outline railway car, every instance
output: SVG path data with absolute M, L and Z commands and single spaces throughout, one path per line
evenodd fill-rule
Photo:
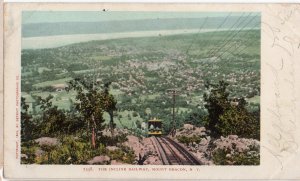
M 158 119 L 154 118 L 154 119 L 148 121 L 148 136 L 158 136 L 162 135 L 162 121 Z

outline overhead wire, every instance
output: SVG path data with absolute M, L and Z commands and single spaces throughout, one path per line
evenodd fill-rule
M 197 32 L 196 36 L 188 47 L 186 51 L 186 53 L 187 55 L 189 51 L 194 43 L 197 39 L 197 37 L 198 37 L 200 33 L 207 21 L 208 17 L 206 17 L 201 26 L 199 29 L 198 34 Z
M 215 37 L 213 36 L 217 33 L 215 32 L 219 32 L 217 31 L 222 27 L 232 14 L 232 12 L 228 13 L 228 14 L 225 18 L 219 25 L 217 28 L 218 29 L 216 29 L 211 33 L 213 34 L 209 34 L 207 38 L 208 39 L 211 37 Z
M 243 30 L 244 30 L 245 27 L 253 21 L 257 16 L 257 15 L 253 17 L 248 23 L 248 24 L 247 24 L 236 33 L 230 40 L 231 41 Z M 216 59 L 221 58 L 219 57 L 223 57 L 221 56 L 223 55 L 235 45 L 232 43 L 231 46 L 230 46 L 224 51 L 223 52 L 223 53 L 219 55 L 218 55 Z M 246 35 L 249 34 L 250 31 L 254 29 L 257 25 L 255 23 L 255 26 L 250 29 L 251 30 L 247 32 Z M 228 43 L 223 47 L 224 48 L 226 47 Z
M 244 16 L 245 13 L 243 13 L 231 27 L 227 31 L 224 36 L 224 38 L 219 42 L 221 42 L 221 46 L 220 47 L 212 48 L 212 49 L 208 51 L 209 56 L 213 55 L 216 52 L 220 49 L 222 48 L 225 43 L 223 42 L 228 42 L 228 40 L 234 33 L 243 22 L 242 20 L 240 23 L 240 21 Z M 246 16 L 246 20 L 250 15 L 251 13 L 250 13 Z

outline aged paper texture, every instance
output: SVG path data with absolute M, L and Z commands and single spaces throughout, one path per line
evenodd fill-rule
M 3 104 L 2 105 L 1 103 L 0 109 L 0 113 L 1 117 L 0 122 L 1 126 L 0 131 L 0 151 L 0 161 L 1 169 L 3 166 L 3 132 Z M 1 83 L 0 84 L 0 101 L 3 103 L 3 83 L 4 85 L 3 78 L 3 61 L 4 63 L 3 54 L 3 41 L 1 41 L 0 46 L 1 44 L 0 57 L 1 61 L 0 74 Z M 3 14 L 2 12 L 0 16 L 1 17 L 0 26 L 3 27 Z M 3 28 L 1 31 L 0 39 L 3 40 L 3 36 L 4 36 L 3 32 Z M 3 12 L 3 2 L 1 2 L 1 11 Z
M 146 179 L 300 179 L 300 156 L 299 152 L 300 136 L 300 104 L 299 100 L 300 80 L 300 4 L 156 4 L 128 3 L 118 4 L 103 3 L 85 4 L 28 3 L 6 3 L 4 9 L 4 177 L 10 179 L 39 179 L 43 178 L 54 179 Z M 227 98 L 225 91 L 226 83 L 221 82 L 194 84 L 192 77 L 196 67 L 200 64 L 199 59 L 204 62 L 215 61 L 204 70 L 216 70 L 211 72 L 200 71 L 195 73 L 216 78 L 230 76 L 230 70 L 239 72 L 239 77 L 227 81 L 238 83 L 229 89 L 248 90 L 246 100 L 250 107 L 245 108 L 245 99 L 239 99 L 239 91 L 235 92 L 235 96 Z M 208 109 L 197 120 L 217 121 L 213 125 L 200 122 L 184 122 L 179 126 L 180 120 L 190 119 L 191 111 Z M 238 63 L 220 74 L 217 70 L 229 66 L 231 58 L 237 54 L 241 55 L 241 61 L 246 57 L 247 61 Z M 221 150 L 227 141 L 235 140 L 230 149 L 243 149 L 240 143 L 250 144 L 244 152 Z M 224 40 L 208 51 L 209 41 L 224 35 Z M 196 42 L 202 38 L 201 33 L 210 33 L 211 26 L 217 29 L 199 46 Z M 104 24 L 97 26 L 97 30 L 88 27 L 93 27 L 97 17 L 101 17 Z M 192 25 L 200 16 L 201 23 L 191 29 L 177 28 Z M 81 115 L 75 127 L 67 119 Z M 237 25 L 236 33 L 230 34 L 231 21 Z M 234 120 L 246 120 L 234 128 L 230 127 Z M 126 71 L 131 73 L 118 75 L 119 70 L 125 70 L 127 66 L 133 68 Z M 217 56 L 204 58 L 198 55 L 204 52 Z M 126 24 L 109 24 L 114 20 L 118 21 L 129 20 Z M 98 94 L 98 89 L 93 87 L 100 82 L 104 90 Z M 180 24 L 174 25 L 170 22 L 184 17 Z M 92 66 L 89 63 L 99 59 L 103 62 Z M 157 154 L 142 151 L 156 148 Z M 119 61 L 130 59 L 128 64 L 117 64 Z M 251 80 L 250 87 L 244 86 L 243 81 Z M 92 56 L 84 53 L 98 48 Z M 201 152 L 201 144 L 207 144 L 206 151 Z M 114 76 L 124 83 L 114 84 Z M 215 126 L 220 119 L 224 122 L 224 126 Z M 115 69 L 108 69 L 112 62 L 116 62 Z M 73 26 L 72 22 L 81 21 L 80 26 Z M 180 45 L 184 47 L 183 54 L 178 53 Z M 204 30 L 201 25 L 205 26 L 207 20 L 210 27 Z M 140 58 L 152 65 L 137 62 Z M 144 107 L 144 104 L 152 102 L 152 107 Z M 240 42 L 249 42 L 253 43 L 239 46 Z M 218 60 L 224 60 L 227 64 L 218 64 Z M 216 24 L 220 17 L 225 23 Z M 86 62 L 76 63 L 79 59 L 86 59 Z M 189 83 L 186 88 L 174 89 Z M 69 78 L 84 74 L 83 78 Z M 141 22 L 147 24 L 141 27 L 136 24 Z M 166 84 L 173 85 L 169 88 L 161 87 Z M 32 126 L 29 122 L 33 120 L 38 120 Z M 174 31 L 164 31 L 172 26 Z M 191 43 L 183 46 L 188 38 Z M 84 81 L 92 81 L 96 84 L 88 84 Z M 138 151 L 134 145 L 142 145 Z M 52 63 L 51 57 L 59 61 Z M 156 94 L 161 88 L 164 93 Z M 242 29 L 245 34 L 238 36 Z M 129 31 L 125 33 L 119 30 L 125 29 Z M 89 36 L 81 32 L 88 31 Z M 68 32 L 77 32 L 76 36 Z M 133 90 L 129 88 L 141 85 Z M 211 93 L 204 92 L 205 87 Z M 50 92 L 53 96 L 44 96 Z M 209 142 L 213 145 L 209 151 Z M 161 64 L 154 62 L 161 59 Z M 106 77 L 110 82 L 103 82 Z M 39 119 L 45 120 L 40 125 Z M 68 111 L 74 109 L 73 115 Z M 194 99 L 202 101 L 194 103 Z M 139 111 L 138 107 L 142 107 L 143 111 Z M 249 113 L 248 108 L 255 111 Z M 143 91 L 143 86 L 149 86 Z M 217 113 L 222 108 L 223 113 Z M 112 16 L 105 15 L 110 12 Z M 173 64 L 173 60 L 179 63 Z

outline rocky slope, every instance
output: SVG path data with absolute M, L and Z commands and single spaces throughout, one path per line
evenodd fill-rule
M 196 127 L 190 124 L 185 124 L 182 128 L 177 130 L 176 134 L 174 139 L 179 143 L 185 147 L 190 151 L 203 163 L 209 165 L 221 164 L 222 165 L 254 165 L 259 164 L 260 142 L 254 139 L 240 138 L 236 135 L 229 135 L 226 137 L 221 136 L 221 137 L 217 139 L 213 139 L 207 135 L 206 129 L 203 127 Z
M 182 128 L 178 129 L 173 139 L 192 153 L 205 165 L 255 165 L 259 164 L 260 154 L 260 141 L 253 139 L 241 138 L 236 135 L 228 135 L 227 137 L 211 138 L 207 133 L 206 127 L 197 127 L 190 124 L 185 124 Z M 107 146 L 103 148 L 101 153 L 95 155 L 86 161 L 87 164 L 105 164 L 118 165 L 125 164 L 148 165 L 162 165 L 162 162 L 156 149 L 155 145 L 150 137 L 138 137 L 130 134 L 127 130 L 115 129 L 114 136 L 126 136 L 125 141 L 112 146 Z M 34 140 L 36 147 L 33 154 L 35 159 L 41 159 L 47 155 L 46 152 L 62 146 L 63 144 L 58 138 L 42 137 L 41 138 Z M 108 130 L 104 130 L 103 135 L 111 138 L 111 132 Z M 28 160 L 29 154 L 21 154 L 22 159 Z

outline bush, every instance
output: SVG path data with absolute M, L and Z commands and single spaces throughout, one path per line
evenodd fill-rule
M 194 143 L 199 144 L 202 138 L 199 136 L 193 135 L 192 137 L 182 136 L 177 136 L 178 141 L 181 143 L 186 144 L 184 145 L 189 146 L 191 144 L 193 145 Z
M 239 109 L 235 107 L 232 108 L 227 110 L 220 116 L 220 124 L 217 125 L 217 128 L 221 134 L 225 136 L 230 135 L 238 135 L 239 137 L 259 139 L 260 135 L 259 133 L 260 127 L 259 119 L 255 119 L 255 117 L 249 113 L 246 109 Z
M 32 164 L 36 163 L 36 156 L 35 154 L 38 149 L 39 148 L 37 143 L 32 142 L 34 141 L 29 141 L 27 142 L 22 142 L 21 149 L 21 154 L 25 155 L 23 156 L 21 156 L 21 164 Z
M 107 146 L 117 146 L 115 145 L 123 143 L 128 140 L 126 136 L 128 135 L 124 134 L 121 134 L 119 135 L 115 135 L 114 137 L 108 136 L 101 136 L 100 138 L 100 142 Z
M 230 152 L 225 150 L 219 149 L 213 152 L 213 162 L 217 165 L 259 165 L 260 163 L 260 158 L 259 151 L 257 150 L 252 149 L 249 151 L 245 151 L 241 153 L 230 154 Z
M 133 117 L 138 117 L 138 113 L 134 111 L 132 114 Z
M 51 164 L 86 164 L 87 161 L 98 155 L 105 154 L 106 152 L 105 146 L 103 144 L 99 144 L 97 148 L 96 149 L 92 149 L 92 145 L 83 141 L 78 138 L 75 138 L 71 136 L 67 136 L 62 139 L 62 144 L 57 146 L 49 147 L 42 146 L 42 150 L 46 152 L 39 157 L 34 156 L 34 152 L 40 147 L 33 145 L 29 146 L 27 149 L 22 147 L 22 153 L 23 153 L 27 155 L 29 159 L 23 159 L 22 163 Z
M 108 156 L 112 159 L 110 160 L 115 160 L 130 164 L 133 164 L 135 160 L 135 155 L 133 150 L 126 146 L 122 146 L 120 147 L 122 148 L 111 151 L 108 152 Z

